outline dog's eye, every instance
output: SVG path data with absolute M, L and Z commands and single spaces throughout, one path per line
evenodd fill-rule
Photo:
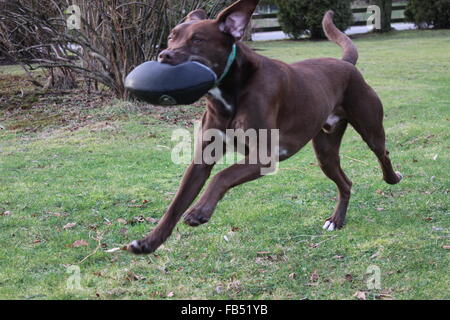
M 198 37 L 196 37 L 196 36 L 192 38 L 192 42 L 195 44 L 199 44 L 205 41 L 203 40 L 205 39 Z

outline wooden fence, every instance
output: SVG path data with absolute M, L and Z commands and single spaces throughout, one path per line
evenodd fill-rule
M 406 8 L 406 4 L 395 5 L 394 3 L 392 10 L 393 17 L 391 21 L 393 23 L 398 23 L 407 22 L 404 17 L 397 17 L 403 13 Z M 266 32 L 282 31 L 281 26 L 277 23 L 278 25 L 274 26 L 264 27 L 255 26 L 251 29 L 253 33 Z M 257 14 L 253 15 L 252 20 L 255 22 L 268 19 L 278 19 L 278 13 L 271 13 L 269 14 Z M 352 11 L 354 16 L 367 13 L 367 7 L 363 8 L 353 8 Z M 355 20 L 352 26 L 362 26 L 367 25 L 367 20 Z

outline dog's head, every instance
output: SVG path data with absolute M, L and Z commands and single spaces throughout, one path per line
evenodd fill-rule
M 216 19 L 207 19 L 207 15 L 205 11 L 201 9 L 191 12 L 187 17 L 184 22 L 176 26 L 171 32 L 168 41 L 168 48 L 159 54 L 159 62 L 175 65 L 189 61 L 197 61 L 213 69 L 216 73 L 220 73 L 223 69 L 234 43 L 242 39 L 245 29 L 249 23 L 252 15 L 258 4 L 259 0 L 240 0 L 221 12 Z

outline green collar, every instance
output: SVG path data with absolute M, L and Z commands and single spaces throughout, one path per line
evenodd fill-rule
M 224 79 L 228 74 L 236 58 L 237 54 L 237 48 L 236 44 L 233 44 L 232 50 L 228 58 L 226 66 L 223 73 L 220 78 L 216 81 L 216 86 L 218 86 Z

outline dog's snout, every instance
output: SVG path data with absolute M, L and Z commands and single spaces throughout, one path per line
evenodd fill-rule
M 173 51 L 167 50 L 165 50 L 160 53 L 158 59 L 159 57 L 159 62 L 164 63 L 173 63 L 175 57 L 175 53 Z

